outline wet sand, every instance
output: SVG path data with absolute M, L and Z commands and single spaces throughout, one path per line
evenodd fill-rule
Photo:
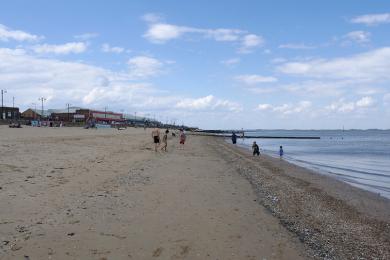
M 23 259 L 26 255 L 30 259 L 285 259 L 327 258 L 332 259 L 372 258 L 385 259 L 389 257 L 390 202 L 372 194 L 279 160 L 267 157 L 253 158 L 247 151 L 234 147 L 219 138 L 195 136 L 189 135 L 185 150 L 178 150 L 178 138 L 168 137 L 168 152 L 154 153 L 150 130 L 129 128 L 122 131 L 111 129 L 88 130 L 77 128 L 36 128 L 10 129 L 0 126 L 0 259 Z

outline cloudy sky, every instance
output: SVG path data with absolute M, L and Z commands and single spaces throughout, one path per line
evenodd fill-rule
M 305 0 L 289 1 L 278 0 L 268 1 L 253 0 L 241 1 L 154 1 L 150 0 L 136 1 L 93 1 L 59 0 L 55 1 L 3 0 L 0 9 L 0 87 L 8 92 L 4 95 L 5 105 L 12 105 L 12 97 L 21 109 L 38 106 L 40 97 L 46 98 L 45 108 L 64 108 L 67 102 L 75 106 L 109 110 L 155 116 L 161 120 L 208 128 L 275 128 L 298 129 L 371 128 L 390 128 L 390 1 L 354 0 L 338 1 L 334 0 L 320 1 Z

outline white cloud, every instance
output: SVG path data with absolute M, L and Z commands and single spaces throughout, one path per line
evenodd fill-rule
M 338 109 L 341 112 L 345 112 L 343 113 L 350 112 L 351 112 L 355 110 L 355 104 L 353 102 L 349 102 L 347 103 L 342 103 Z
M 362 43 L 366 43 L 370 42 L 370 38 L 371 34 L 369 32 L 363 31 L 354 31 L 347 33 L 343 38 L 347 40 L 362 44 Z
M 9 28 L 4 25 L 0 24 L 0 41 L 5 41 L 5 42 L 10 40 L 21 41 L 37 41 L 43 38 L 42 36 L 39 36 L 22 31 L 18 30 L 13 30 Z
M 278 71 L 287 74 L 316 78 L 341 79 L 369 80 L 376 81 L 390 78 L 390 46 L 352 56 L 332 59 L 318 59 L 305 62 L 287 62 L 277 67 Z
M 33 46 L 32 48 L 36 53 L 43 54 L 51 53 L 56 54 L 68 54 L 73 53 L 77 54 L 80 53 L 85 52 L 87 48 L 87 44 L 83 42 L 71 42 L 69 43 L 57 45 L 44 44 L 38 45 Z
M 351 112 L 355 110 L 355 103 L 353 102 L 345 102 L 344 99 L 340 99 L 339 101 L 334 102 L 329 105 L 325 107 L 326 110 L 334 112 L 343 112 L 343 113 L 347 112 Z
M 257 110 L 263 111 L 264 110 L 268 110 L 272 109 L 272 105 L 268 104 L 259 104 L 256 109 Z
M 75 35 L 74 38 L 76 39 L 84 41 L 90 40 L 90 39 L 98 37 L 100 35 L 97 33 L 83 33 L 85 34 Z
M 295 104 L 284 104 L 276 106 L 269 104 L 259 104 L 256 108 L 256 110 L 263 111 L 269 111 L 282 114 L 283 115 L 298 114 L 296 113 L 306 112 L 312 107 L 312 103 L 309 101 L 301 101 Z
M 383 13 L 379 14 L 370 14 L 358 16 L 350 20 L 350 22 L 360 24 L 364 24 L 368 26 L 377 25 L 385 23 L 390 23 L 390 13 Z
M 239 40 L 240 36 L 243 32 L 243 31 L 235 29 L 210 29 L 202 30 L 196 29 L 195 32 L 198 32 L 205 33 L 205 35 L 212 38 L 217 41 L 235 41 Z
M 123 52 L 126 50 L 123 47 L 113 46 L 108 45 L 110 44 L 104 43 L 101 48 L 102 51 L 108 53 L 116 53 L 118 54 Z
M 150 42 L 155 43 L 165 43 L 165 42 L 170 40 L 179 38 L 181 35 L 187 32 L 191 32 L 192 30 L 191 28 L 183 27 L 178 26 L 169 24 L 161 23 L 151 24 L 148 30 L 144 35 L 144 37 L 148 39 Z
M 232 102 L 228 100 L 224 100 L 215 98 L 212 94 L 207 96 L 195 99 L 188 98 L 180 101 L 176 103 L 176 108 L 192 110 L 214 110 L 219 109 L 231 111 L 240 111 L 243 109 L 242 108 L 238 103 Z
M 246 74 L 244 75 L 239 75 L 235 77 L 235 81 L 236 80 L 243 83 L 247 85 L 255 85 L 261 83 L 268 83 L 277 82 L 277 78 L 274 77 L 264 76 L 253 74 Z
M 35 57 L 27 54 L 25 51 L 0 48 L 0 69 L 0 87 L 3 89 L 12 86 L 13 95 L 17 96 L 20 104 L 28 105 L 37 101 L 38 96 L 43 96 L 48 99 L 48 103 L 60 106 L 69 102 L 82 106 L 103 107 L 108 104 L 112 104 L 117 107 L 122 106 L 127 107 L 135 97 L 150 95 L 150 87 L 143 83 L 129 83 L 131 77 L 127 74 L 118 73 L 99 67 L 89 65 L 78 62 L 66 62 L 55 59 L 47 59 Z
M 242 106 L 239 103 L 230 101 L 228 100 L 221 99 L 217 99 L 215 102 L 214 106 L 213 104 L 213 109 L 221 109 L 230 111 L 234 112 L 238 112 L 243 110 Z
M 346 101 L 342 98 L 335 102 L 334 102 L 324 108 L 328 111 L 334 112 L 349 113 L 354 112 L 358 109 L 365 109 L 371 107 L 375 105 L 375 101 L 372 97 L 368 96 L 360 99 L 355 102 L 351 101 Z
M 264 39 L 260 36 L 253 34 L 247 34 L 249 35 L 245 35 L 242 39 L 241 47 L 239 48 L 239 52 L 242 53 L 249 53 L 253 51 L 254 49 L 254 48 L 262 46 L 264 43 Z
M 167 23 L 162 21 L 161 16 L 154 14 L 146 14 L 143 18 L 148 24 L 148 28 L 146 32 L 143 36 L 152 43 L 161 44 L 165 43 L 171 40 L 178 39 L 187 34 L 199 34 L 206 38 L 210 38 L 220 42 L 239 42 L 240 44 L 239 53 L 247 53 L 251 52 L 256 48 L 262 46 L 264 43 L 264 39 L 260 36 L 253 34 L 249 34 L 243 30 L 227 28 L 219 28 L 215 29 L 205 28 L 200 28 L 176 25 Z
M 315 49 L 316 47 L 309 45 L 304 44 L 302 43 L 296 44 L 292 43 L 288 43 L 286 44 L 282 44 L 278 46 L 278 48 L 285 49 L 289 49 L 304 50 Z
M 236 64 L 240 63 L 241 60 L 238 58 L 233 58 L 229 59 L 221 61 L 222 64 L 228 66 L 232 66 Z
M 129 59 L 128 63 L 131 75 L 136 78 L 143 78 L 155 76 L 161 73 L 162 72 L 163 62 L 160 61 L 154 58 L 146 56 L 137 56 L 130 59 Z
M 216 41 L 235 41 L 239 40 L 241 34 L 245 32 L 235 29 L 223 29 L 225 28 L 217 29 L 203 29 L 183 26 L 179 26 L 171 24 L 165 23 L 150 23 L 148 30 L 143 36 L 153 43 L 164 43 L 170 40 L 176 39 L 182 36 L 187 33 L 194 33 L 201 34 L 205 37 L 214 39 Z
M 362 97 L 361 99 L 356 102 L 356 106 L 359 107 L 365 108 L 373 106 L 375 104 L 375 100 L 371 97 L 369 96 L 365 96 L 367 97 Z

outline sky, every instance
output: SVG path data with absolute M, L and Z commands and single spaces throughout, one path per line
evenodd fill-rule
M 279 0 L 267 1 L 254 0 L 192 1 L 114 0 L 110 1 L 42 0 L 3 0 L 0 9 L 0 88 L 7 91 L 4 96 L 5 105 L 10 107 L 14 96 L 16 105 L 22 110 L 42 106 L 38 98 L 45 97 L 44 108 L 65 108 L 66 104 L 74 106 L 148 116 L 165 122 L 195 126 L 205 129 L 295 129 L 390 128 L 390 1 L 371 0 L 317 1 L 308 0 L 286 1 Z

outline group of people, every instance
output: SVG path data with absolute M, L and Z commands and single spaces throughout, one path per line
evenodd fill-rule
M 252 147 L 253 152 L 253 156 L 257 155 L 258 157 L 260 154 L 260 149 L 257 143 L 255 142 L 257 141 L 254 141 Z M 280 158 L 282 158 L 284 153 L 283 146 L 280 146 L 279 149 L 279 154 Z
M 255 140 L 252 145 L 253 156 L 257 155 L 258 157 L 260 154 L 260 148 L 258 144 L 257 144 Z M 232 136 L 232 143 L 235 144 L 236 144 L 237 140 L 237 136 L 233 131 Z M 279 154 L 280 158 L 282 158 L 284 154 L 284 151 L 282 146 L 280 146 L 279 149 Z
M 257 155 L 258 157 L 260 154 L 260 149 L 257 143 L 255 142 L 257 141 L 254 141 L 252 147 L 253 152 L 253 156 Z M 282 158 L 284 154 L 283 146 L 280 146 L 279 149 L 279 154 L 280 158 Z
M 17 122 L 11 122 L 10 120 L 9 124 L 9 128 L 22 128 L 20 122 L 19 121 Z
M 162 136 L 162 140 L 160 137 L 161 136 L 160 132 L 160 129 L 157 127 L 152 130 L 152 135 L 153 141 L 155 145 L 155 152 L 157 152 L 160 145 L 161 145 L 161 150 L 167 151 L 168 141 L 168 137 L 169 131 L 167 128 L 164 132 Z M 179 139 L 180 147 L 179 149 L 184 149 L 184 145 L 186 140 L 186 134 L 185 134 L 183 129 L 180 129 Z M 177 135 L 173 132 L 172 131 L 172 136 L 174 137 Z

